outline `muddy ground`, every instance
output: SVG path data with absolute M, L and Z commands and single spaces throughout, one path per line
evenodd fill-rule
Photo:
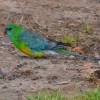
M 36 91 L 48 89 L 51 91 L 58 89 L 62 89 L 61 90 L 64 94 L 68 96 L 73 96 L 71 95 L 76 94 L 76 89 L 80 89 L 82 91 L 94 86 L 99 83 L 99 79 L 94 78 L 94 75 L 91 75 L 91 72 L 97 69 L 100 69 L 100 62 L 88 59 L 83 59 L 81 58 L 64 55 L 59 55 L 55 57 L 40 58 L 36 59 L 27 56 L 22 53 L 15 48 L 9 41 L 3 32 L 5 27 L 8 23 L 17 23 L 23 25 L 23 27 L 39 32 L 47 37 L 60 41 L 63 34 L 74 34 L 79 36 L 82 37 L 81 41 L 77 43 L 78 48 L 79 47 L 84 46 L 84 50 L 83 50 L 86 55 L 99 56 L 100 54 L 100 5 L 99 0 L 0 0 L 0 30 L 1 28 L 0 35 L 0 89 L 0 100 L 24 100 L 25 95 L 29 95 L 33 92 L 37 92 Z M 89 23 L 92 28 L 87 32 L 83 32 L 83 27 L 84 23 L 82 22 L 86 22 Z M 98 70 L 98 78 L 100 78 L 99 73 L 100 73 Z

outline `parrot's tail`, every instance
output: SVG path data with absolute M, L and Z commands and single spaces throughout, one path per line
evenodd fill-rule
M 87 56 L 80 54 L 72 52 L 67 51 L 63 49 L 56 49 L 55 52 L 62 54 L 64 54 L 76 56 L 80 57 L 93 59 L 96 60 L 100 60 L 100 58 L 99 58 L 92 56 Z

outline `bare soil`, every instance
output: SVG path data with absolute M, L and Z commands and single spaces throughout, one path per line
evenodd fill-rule
M 84 46 L 84 52 L 88 55 L 96 56 L 100 55 L 100 5 L 99 0 L 0 0 L 0 30 L 1 28 L 0 35 L 0 89 L 0 100 L 24 100 L 24 97 L 30 95 L 33 91 L 33 93 L 38 91 L 47 89 L 51 91 L 58 89 L 59 89 L 68 96 L 73 96 L 71 95 L 76 94 L 76 89 L 81 89 L 79 90 L 84 91 L 89 88 L 95 84 L 97 84 L 100 77 L 99 75 L 100 71 L 99 71 L 95 74 L 99 73 L 96 80 L 91 74 L 91 72 L 95 70 L 100 69 L 100 62 L 88 59 L 83 59 L 78 57 L 74 57 L 66 55 L 60 55 L 52 57 L 43 58 L 39 58 L 35 59 L 27 56 L 22 53 L 15 48 L 10 42 L 3 32 L 5 27 L 8 23 L 17 23 L 23 25 L 23 27 L 39 32 L 47 37 L 60 41 L 62 36 L 63 35 L 68 33 L 69 34 L 75 34 L 80 36 L 81 37 L 85 37 L 78 44 L 77 42 L 77 46 Z M 84 21 L 90 24 L 92 27 L 91 31 L 87 33 L 82 34 L 83 27 L 83 23 Z

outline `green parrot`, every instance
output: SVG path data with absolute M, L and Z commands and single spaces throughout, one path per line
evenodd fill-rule
M 19 49 L 19 50 L 27 55 L 34 57 L 41 57 L 50 55 L 65 54 L 70 55 L 77 56 L 85 58 L 90 58 L 100 60 L 100 58 L 93 57 L 91 56 L 87 56 L 72 52 L 67 51 L 64 49 L 62 49 L 66 46 L 70 46 L 70 44 L 68 43 L 57 42 L 46 38 L 40 34 L 35 32 L 33 32 L 29 30 L 25 29 L 20 25 L 11 23 L 12 24 L 8 24 L 5 29 L 4 32 L 4 33 L 8 35 L 10 39 L 17 49 Z

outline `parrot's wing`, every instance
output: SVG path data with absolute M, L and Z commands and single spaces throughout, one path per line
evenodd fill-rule
M 24 41 L 29 48 L 34 51 L 47 50 L 48 50 L 55 47 L 56 46 L 56 42 L 50 41 L 48 40 L 40 34 L 38 33 L 27 30 L 23 30 L 19 36 L 19 40 L 22 41 Z

